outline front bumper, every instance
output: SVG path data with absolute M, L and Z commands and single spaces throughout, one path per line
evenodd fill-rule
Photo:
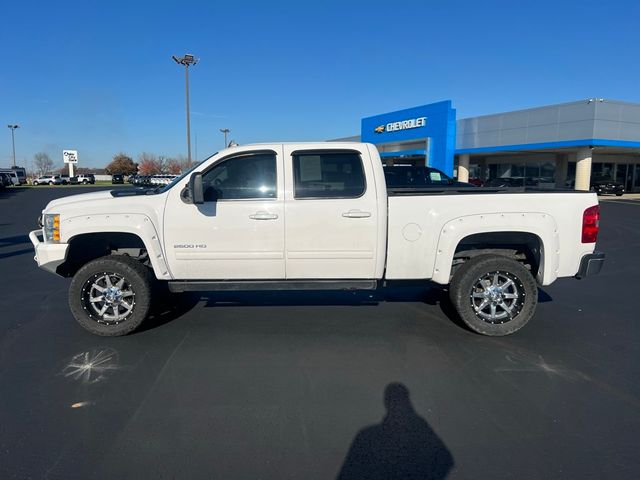
M 43 237 L 43 233 L 41 229 L 29 232 L 29 238 L 34 246 L 35 252 L 34 260 L 36 261 L 39 267 L 53 273 L 57 273 L 56 271 L 59 265 L 65 261 L 69 244 L 59 243 L 47 243 L 41 240 Z
M 605 254 L 601 252 L 593 252 L 595 253 L 588 254 L 582 257 L 580 264 L 579 270 L 575 277 L 579 279 L 589 276 L 598 274 L 601 270 L 604 263 L 605 258 Z

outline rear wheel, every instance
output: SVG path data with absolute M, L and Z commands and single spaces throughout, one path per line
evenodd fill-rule
M 137 328 L 147 316 L 150 308 L 153 279 L 151 270 L 136 260 L 126 256 L 111 255 L 93 260 L 82 267 L 74 276 L 69 291 L 69 303 L 72 313 L 80 325 L 91 333 L 102 336 L 119 336 L 128 334 Z
M 33 183 L 34 186 L 38 186 L 39 184 L 39 182 L 35 181 Z
M 54 185 L 54 182 L 53 181 L 49 181 L 48 183 L 50 186 Z
M 537 304 L 537 285 L 530 272 L 521 264 L 513 259 L 496 255 L 482 255 L 471 259 L 464 263 L 455 274 L 450 285 L 450 298 L 458 313 L 467 326 L 478 333 L 491 336 L 501 336 L 510 334 L 519 330 L 533 317 Z
M 85 185 L 89 183 L 88 182 L 86 179 L 81 182 Z

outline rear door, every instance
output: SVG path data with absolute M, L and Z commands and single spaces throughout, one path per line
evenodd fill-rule
M 284 145 L 285 169 L 285 239 L 286 278 L 291 279 L 374 279 L 377 259 L 379 214 L 377 209 L 376 190 L 373 180 L 368 184 L 367 179 L 375 178 L 365 145 L 358 145 L 351 149 L 308 149 Z

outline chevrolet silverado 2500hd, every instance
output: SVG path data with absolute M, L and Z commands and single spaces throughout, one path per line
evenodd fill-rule
M 41 218 L 42 228 L 30 233 L 38 266 L 65 277 L 73 277 L 69 291 L 69 307 L 80 324 L 92 333 L 107 336 L 124 335 L 137 328 L 149 313 L 155 283 L 164 281 L 172 292 L 226 290 L 373 289 L 383 281 L 429 281 L 449 286 L 450 298 L 461 318 L 472 330 L 487 335 L 509 335 L 524 326 L 535 313 L 538 285 L 549 285 L 560 277 L 582 277 L 599 272 L 605 256 L 594 251 L 598 231 L 599 209 L 595 193 L 570 191 L 544 192 L 439 185 L 419 188 L 387 188 L 379 153 L 371 143 L 326 143 L 264 144 L 229 148 L 205 160 L 164 188 L 103 191 L 70 196 L 49 202 Z

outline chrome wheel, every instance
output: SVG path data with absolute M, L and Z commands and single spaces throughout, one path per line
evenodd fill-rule
M 82 289 L 82 306 L 92 320 L 105 325 L 116 325 L 124 321 L 132 315 L 135 305 L 135 293 L 130 283 L 121 274 L 104 272 L 100 273 L 94 275 L 86 281 Z
M 518 315 L 521 310 L 524 303 L 525 295 L 524 287 L 521 281 L 514 275 L 508 272 L 496 271 L 486 273 L 476 280 L 471 290 L 470 297 L 471 305 L 477 317 L 486 322 L 492 324 L 500 324 L 508 322 Z

